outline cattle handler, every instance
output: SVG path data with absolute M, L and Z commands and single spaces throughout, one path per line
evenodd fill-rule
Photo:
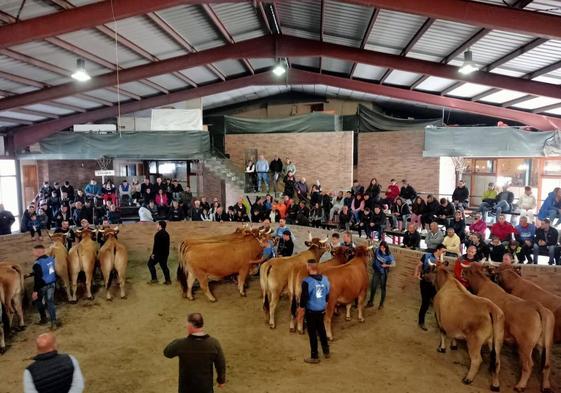
M 157 284 L 158 282 L 155 265 L 159 263 L 165 278 L 165 285 L 171 285 L 170 273 L 167 264 L 167 260 L 169 255 L 170 241 L 170 237 L 166 230 L 167 223 L 164 221 L 159 221 L 157 225 L 158 230 L 154 237 L 153 251 L 148 262 L 148 266 L 151 276 L 151 280 L 148 284 Z
M 36 260 L 33 266 L 34 285 L 32 295 L 32 300 L 36 307 L 40 315 L 40 320 L 38 324 L 43 325 L 48 322 L 45 308 L 48 310 L 52 331 L 61 325 L 56 316 L 56 309 L 54 296 L 55 292 L 56 277 L 55 268 L 55 260 L 53 257 L 46 255 L 45 248 L 43 245 L 36 245 L 33 249 L 33 254 Z
M 442 261 L 443 256 L 446 251 L 446 247 L 442 244 L 439 244 L 433 252 L 424 254 L 421 258 L 415 270 L 415 277 L 420 281 L 420 291 L 422 300 L 418 318 L 418 327 L 426 332 L 428 330 L 425 325 L 425 315 L 436 293 L 436 289 L 428 274 L 433 271 L 437 263 L 438 262 Z
M 314 259 L 309 259 L 307 262 L 308 275 L 302 283 L 302 289 L 300 302 L 300 306 L 298 310 L 298 319 L 300 320 L 305 316 L 311 351 L 311 356 L 303 360 L 307 363 L 316 364 L 320 362 L 318 350 L 318 335 L 321 344 L 324 356 L 326 359 L 330 358 L 329 346 L 324 323 L 324 317 L 329 295 L 330 285 L 328 278 L 320 274 L 318 268 L 318 262 Z

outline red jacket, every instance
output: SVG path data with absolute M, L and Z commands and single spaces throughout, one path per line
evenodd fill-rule
M 508 241 L 512 240 L 512 234 L 515 233 L 515 229 L 510 223 L 506 222 L 502 224 L 498 222 L 494 224 L 493 224 L 491 228 L 491 236 L 495 235 L 498 236 L 501 242 Z
M 474 232 L 479 233 L 484 236 L 485 236 L 487 225 L 483 220 L 479 220 L 472 223 L 469 228 L 471 232 Z
M 454 268 L 454 272 L 455 278 L 467 288 L 469 288 L 469 284 L 465 277 L 463 275 L 463 269 L 469 267 L 472 261 L 465 259 L 464 260 L 464 256 L 462 256 L 456 260 Z
M 399 196 L 400 192 L 400 188 L 396 185 L 392 185 L 390 184 L 387 189 L 386 194 L 385 194 L 387 199 L 392 201 L 392 202 Z

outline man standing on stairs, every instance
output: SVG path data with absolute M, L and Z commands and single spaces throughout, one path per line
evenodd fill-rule
M 274 159 L 271 162 L 269 167 L 272 175 L 272 182 L 273 190 L 275 194 L 275 196 L 278 191 L 279 193 L 278 186 L 278 182 L 280 178 L 283 169 L 283 165 L 282 161 L 277 154 Z
M 255 169 L 257 173 L 258 179 L 258 191 L 260 192 L 262 191 L 261 186 L 262 182 L 264 182 L 266 186 L 266 192 L 269 193 L 269 165 L 268 161 L 263 157 L 265 156 L 261 154 L 255 165 Z

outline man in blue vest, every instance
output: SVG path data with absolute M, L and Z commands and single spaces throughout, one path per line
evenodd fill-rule
M 446 247 L 442 244 L 439 244 L 434 251 L 423 255 L 416 267 L 415 272 L 415 277 L 420 281 L 421 304 L 418 317 L 418 327 L 426 332 L 428 330 L 425 325 L 425 315 L 436 293 L 436 289 L 433 284 L 428 274 L 433 271 L 438 261 L 441 262 L 446 251 Z
M 314 259 L 308 259 L 307 266 L 309 274 L 302 283 L 302 289 L 300 303 L 300 307 L 298 310 L 298 319 L 301 320 L 305 315 L 310 344 L 311 356 L 303 361 L 307 363 L 316 364 L 320 362 L 317 343 L 318 335 L 321 344 L 324 356 L 327 360 L 330 356 L 329 346 L 324 324 L 324 316 L 327 305 L 330 288 L 330 284 L 328 278 L 320 274 L 318 268 L 318 262 Z
M 56 317 L 56 310 L 54 298 L 56 281 L 55 264 L 55 260 L 53 257 L 46 255 L 44 246 L 40 244 L 33 247 L 33 254 L 36 260 L 33 266 L 34 286 L 32 295 L 32 299 L 40 315 L 39 325 L 43 325 L 47 323 L 45 305 L 50 316 L 51 329 L 55 330 L 60 324 Z
M 38 354 L 33 358 L 34 362 L 25 369 L 23 381 L 24 389 L 24 393 L 50 392 L 65 393 L 79 393 L 83 392 L 84 386 L 84 380 L 77 360 L 73 356 L 65 354 L 58 353 L 55 336 L 51 333 L 46 333 L 39 335 L 36 341 L 37 351 Z
M 263 249 L 263 251 L 260 259 L 249 261 L 250 265 L 254 265 L 256 266 L 253 271 L 249 274 L 253 276 L 259 275 L 259 269 L 260 265 L 270 259 L 276 257 L 275 247 L 273 241 L 267 236 L 260 240 L 260 245 Z

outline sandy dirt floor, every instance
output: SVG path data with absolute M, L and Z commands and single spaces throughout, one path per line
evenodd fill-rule
M 467 370 L 469 359 L 463 345 L 458 351 L 441 354 L 435 352 L 440 338 L 432 314 L 428 318 L 430 330 L 422 333 L 416 326 L 419 299 L 417 282 L 398 267 L 390 276 L 388 296 L 384 310 L 367 309 L 365 324 L 358 323 L 353 309 L 353 320 L 347 323 L 342 316 L 334 318 L 335 340 L 332 344 L 332 358 L 313 366 L 302 362 L 309 352 L 308 337 L 288 333 L 288 303 L 283 299 L 278 311 L 278 328 L 271 331 L 266 324 L 262 310 L 258 279 L 251 280 L 247 298 L 240 297 L 234 283 L 216 283 L 211 287 L 219 302 L 210 304 L 200 291 L 196 292 L 196 300 L 191 302 L 181 297 L 178 284 L 168 287 L 161 285 L 151 286 L 146 283 L 149 277 L 145 263 L 150 252 L 154 224 L 131 224 L 122 227 L 120 238 L 129 248 L 129 269 L 127 275 L 128 300 L 121 300 L 118 296 L 111 302 L 105 301 L 103 288 L 98 291 L 93 301 L 81 299 L 77 305 L 58 302 L 58 312 L 64 324 L 57 332 L 60 351 L 73 354 L 80 362 L 86 382 L 86 393 L 122 392 L 168 393 L 177 392 L 177 360 L 166 359 L 161 352 L 168 342 L 185 334 L 185 320 L 188 313 L 198 311 L 204 314 L 207 332 L 221 341 L 227 360 L 227 385 L 221 392 L 297 393 L 302 392 L 340 393 L 367 392 L 433 393 L 489 391 L 488 355 L 472 386 L 462 385 L 461 380 Z M 8 352 L 0 358 L 0 393 L 22 392 L 21 375 L 34 353 L 34 338 L 47 329 L 36 325 L 37 313 L 28 308 L 26 315 L 27 329 L 13 338 Z M 11 241 L 0 241 L 0 259 L 22 263 L 29 272 L 32 261 L 30 250 L 33 243 L 26 237 Z M 170 227 L 173 242 L 177 242 L 179 237 L 232 232 L 233 226 L 219 224 L 199 224 L 182 223 Z M 501 392 L 511 392 L 518 378 L 519 370 L 514 350 L 506 346 L 502 355 Z M 561 392 L 561 352 L 559 344 L 554 350 L 552 379 L 554 388 Z M 539 392 L 539 383 L 536 370 L 530 380 L 528 392 Z M 301 251 L 306 233 L 304 229 L 296 229 L 297 247 Z M 175 276 L 176 262 L 174 254 L 170 259 L 171 275 Z M 113 287 L 114 295 L 118 294 L 118 287 Z

